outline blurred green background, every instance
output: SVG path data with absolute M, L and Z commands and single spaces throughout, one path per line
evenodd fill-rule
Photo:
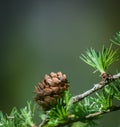
M 75 95 L 81 93 L 92 87 L 93 84 L 99 82 L 99 73 L 93 74 L 93 69 L 84 63 L 79 59 L 80 54 L 84 52 L 88 48 L 93 47 L 98 50 L 102 48 L 102 44 L 109 45 L 109 40 L 114 34 L 120 30 L 120 1 L 116 0 L 108 0 L 103 1 L 97 0 L 84 0 L 64 1 L 60 0 L 56 1 L 48 0 L 50 1 L 42 0 L 24 0 L 8 1 L 0 1 L 0 67 L 0 109 L 5 113 L 9 113 L 13 106 L 17 106 L 18 108 L 26 106 L 26 100 L 32 100 L 34 97 L 34 87 L 43 77 L 46 73 L 61 71 L 66 74 L 70 82 L 70 89 L 74 96 Z M 100 127 L 116 127 L 120 126 L 120 111 L 105 115 L 100 122 Z M 110 70 L 110 72 L 115 73 L 118 68 L 119 63 L 115 63 Z

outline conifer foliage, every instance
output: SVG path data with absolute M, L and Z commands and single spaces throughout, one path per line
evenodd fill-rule
M 41 82 L 39 82 L 34 91 L 35 97 L 34 101 L 30 102 L 27 102 L 27 106 L 24 107 L 19 110 L 15 107 L 13 109 L 10 114 L 4 115 L 1 110 L 0 113 L 0 127 L 68 127 L 76 127 L 74 123 L 79 122 L 79 127 L 95 127 L 98 125 L 97 121 L 106 113 L 107 113 L 120 110 L 120 72 L 117 72 L 117 74 L 109 74 L 109 69 L 113 63 L 118 62 L 120 62 L 119 55 L 120 37 L 120 33 L 119 31 L 111 41 L 110 46 L 108 47 L 103 46 L 101 50 L 97 51 L 93 48 L 89 49 L 83 54 L 80 57 L 83 61 L 95 69 L 95 73 L 96 71 L 100 72 L 101 79 L 98 83 L 91 86 L 92 88 L 81 94 L 75 95 L 77 96 L 72 96 L 72 95 L 69 89 L 70 86 L 68 81 L 66 75 L 61 72 L 51 72 L 50 74 L 46 74 Z M 43 121 L 41 123 L 37 124 L 35 117 L 39 117 L 39 121 Z M 117 101 L 118 103 L 117 105 L 113 102 Z M 94 94 L 94 96 L 91 95 Z M 114 48 L 115 45 L 115 50 Z

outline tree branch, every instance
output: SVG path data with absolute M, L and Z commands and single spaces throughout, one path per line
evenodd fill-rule
M 94 87 L 87 91 L 79 95 L 77 95 L 73 97 L 72 98 L 72 103 L 75 103 L 83 99 L 88 96 L 94 92 L 95 92 L 100 89 L 114 81 L 120 78 L 120 73 L 117 74 L 112 76 L 113 77 L 109 80 L 106 80 L 102 81 L 99 83 L 94 85 Z
M 84 119 L 88 120 L 87 119 L 89 120 L 90 119 L 92 119 L 98 116 L 108 113 L 120 110 L 120 106 L 114 106 L 105 111 L 101 111 L 91 114 L 87 115 Z M 75 119 L 69 118 L 69 120 L 64 123 L 62 123 L 55 127 L 60 127 L 71 124 L 72 123 L 80 121 L 80 119 L 79 118 Z
M 94 87 L 87 91 L 79 95 L 77 95 L 73 97 L 72 98 L 72 102 L 73 104 L 78 102 L 79 101 L 80 101 L 86 97 L 100 89 L 101 89 L 105 86 L 116 80 L 120 79 L 120 73 L 117 74 L 112 76 L 108 79 L 104 80 L 103 80 L 99 83 L 94 85 Z M 120 110 L 120 106 L 113 106 L 112 108 L 111 106 L 108 110 L 104 111 L 94 112 L 96 113 L 90 114 L 88 115 L 83 118 L 84 119 L 88 120 L 94 118 L 94 117 L 102 115 L 108 113 L 115 111 Z M 80 121 L 80 118 L 73 118 L 68 116 L 68 120 L 63 123 L 61 123 L 55 127 L 62 127 L 60 126 L 68 125 L 74 122 Z M 42 122 L 39 126 L 40 127 L 44 127 L 44 125 L 46 125 L 48 121 L 46 120 Z
M 115 111 L 120 110 L 120 106 L 114 106 L 112 107 L 106 111 L 102 111 L 91 114 L 87 115 L 86 118 L 86 119 L 93 118 L 97 116 L 101 115 Z

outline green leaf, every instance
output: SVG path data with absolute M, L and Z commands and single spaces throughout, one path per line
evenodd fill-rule
M 70 114 L 71 100 L 71 95 L 69 91 L 65 91 L 62 97 L 58 100 L 57 105 L 45 113 L 48 113 L 46 114 L 48 119 L 49 119 L 49 120 L 46 126 L 44 127 L 54 127 L 60 123 L 64 123 L 67 119 L 68 121 L 69 112 Z
M 33 120 L 32 119 L 34 112 L 34 110 L 32 110 L 32 106 L 31 102 L 27 102 L 27 106 L 23 107 L 25 108 L 20 109 L 20 114 L 19 112 L 18 117 L 20 121 L 20 125 L 24 127 L 28 126 L 32 126 L 33 124 Z
M 103 46 L 101 51 L 97 52 L 93 49 L 92 48 L 89 50 L 87 50 L 85 55 L 83 54 L 79 57 L 86 63 L 91 66 L 95 69 L 95 72 L 98 71 L 102 74 L 103 73 L 105 73 L 107 69 L 110 65 L 116 61 L 118 61 L 118 59 L 117 50 L 112 50 L 112 43 L 109 48 L 106 48 Z
M 114 39 L 111 39 L 111 43 L 112 42 L 117 45 L 120 46 L 120 32 L 116 33 L 116 35 L 114 37 Z

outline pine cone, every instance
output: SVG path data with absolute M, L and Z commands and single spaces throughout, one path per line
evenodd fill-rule
M 62 97 L 62 96 L 64 92 L 64 91 L 68 90 L 68 86 L 69 87 L 67 79 L 65 74 L 63 74 L 60 72 L 57 73 L 51 72 L 50 75 L 45 75 L 44 79 L 39 83 L 38 82 L 38 86 L 36 88 L 35 86 L 35 91 L 36 95 L 35 99 L 38 104 L 43 107 L 44 110 L 49 110 L 49 109 L 57 104 L 57 100 Z

